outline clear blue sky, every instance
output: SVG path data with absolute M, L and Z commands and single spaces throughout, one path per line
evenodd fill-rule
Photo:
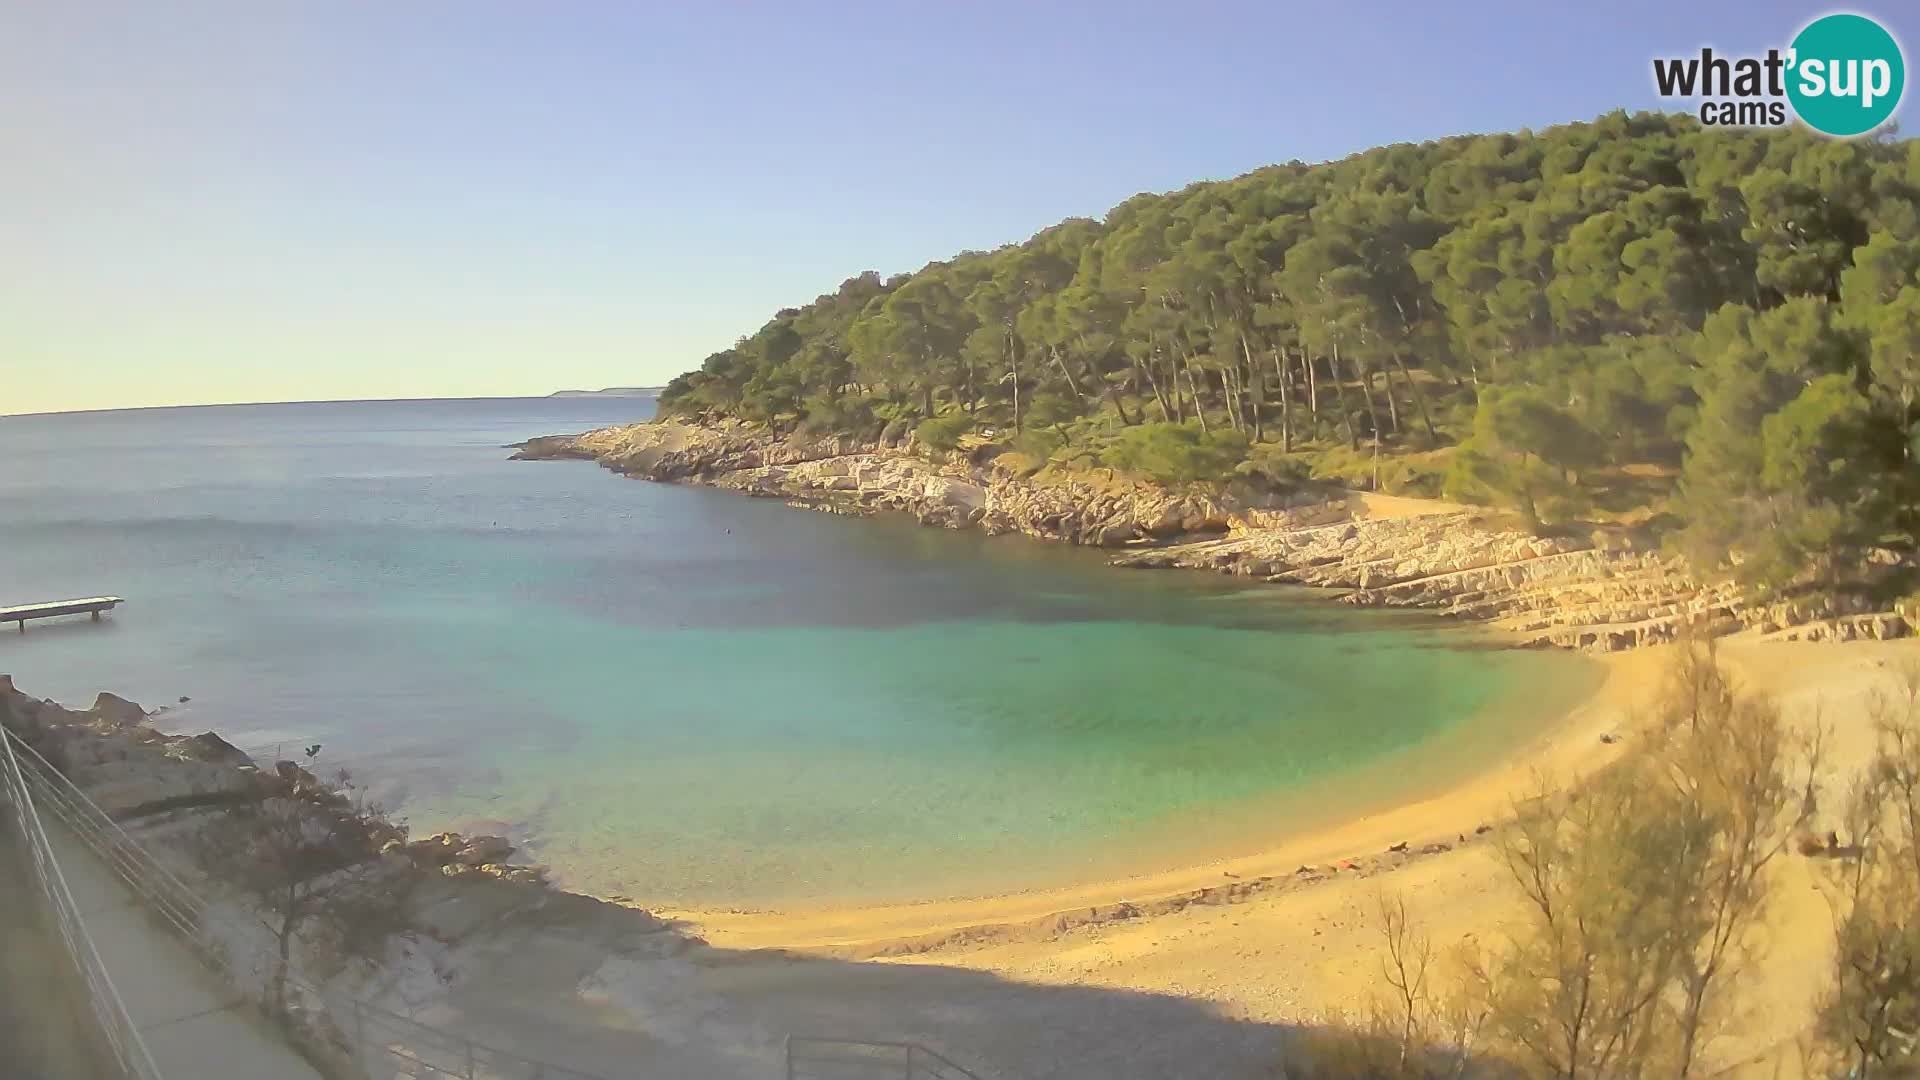
M 1586 119 L 1614 107 L 1652 108 L 1651 56 L 1781 45 L 1823 6 L 1763 3 L 1048 3 L 486 3 L 179 3 L 0 0 L 0 413 L 212 401 L 534 394 L 561 388 L 660 383 L 757 326 L 777 307 L 805 302 L 858 270 L 905 271 L 958 250 L 1013 242 L 1067 215 L 1096 215 L 1131 194 L 1233 175 L 1269 162 L 1334 158 L 1375 144 Z M 1863 6 L 1908 43 L 1920 39 L 1911 7 Z

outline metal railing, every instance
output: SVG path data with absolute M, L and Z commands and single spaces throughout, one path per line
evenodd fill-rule
M 790 1036 L 786 1041 L 786 1080 L 980 1080 L 979 1076 L 927 1047 L 908 1042 L 871 1041 L 824 1037 Z
M 28 771 L 22 768 L 12 735 L 0 731 L 0 787 L 13 811 L 12 816 L 26 844 L 34 877 L 52 912 L 66 951 L 84 981 L 88 1002 L 103 1041 L 122 1074 L 129 1080 L 163 1080 L 139 1030 L 133 1023 L 118 992 L 87 931 L 62 869 L 55 857 L 31 791 Z
M 44 858 L 67 901 L 62 925 L 72 905 L 34 808 L 40 806 L 90 849 L 144 902 L 151 912 L 217 974 L 232 978 L 238 958 L 209 932 L 210 919 L 219 917 L 199 895 L 134 839 L 58 769 L 12 732 L 0 729 L 9 794 L 36 822 L 35 860 Z M 296 970 L 287 979 L 288 997 L 321 1004 L 333 1034 L 334 1047 L 370 1078 L 458 1078 L 462 1080 L 604 1080 L 597 1076 L 508 1053 L 420 1022 L 301 977 Z M 119 1028 L 108 1027 L 109 1037 L 130 1035 L 147 1071 L 127 1070 L 134 1080 L 161 1080 L 121 1008 Z M 81 965 L 92 988 L 96 972 L 111 1003 L 119 1004 L 89 943 L 85 955 L 94 966 Z M 75 913 L 73 925 L 84 942 Z

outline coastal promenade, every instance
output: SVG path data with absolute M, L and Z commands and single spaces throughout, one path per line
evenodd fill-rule
M 49 825 L 49 837 L 81 916 L 132 1023 L 146 1045 L 162 1077 L 253 1080 L 320 1080 L 320 1074 L 270 1029 L 251 1007 L 172 935 L 155 924 L 140 901 L 85 847 L 58 826 Z
M 146 907 L 92 849 L 68 832 L 58 815 L 42 814 L 9 734 L 0 735 L 0 909 L 8 912 L 0 937 L 5 946 L 0 977 L 0 1044 L 9 1048 L 10 1063 L 43 1080 L 121 1076 L 141 1080 L 194 1077 L 215 1080 L 319 1080 L 319 1074 L 189 950 L 183 941 L 156 923 Z
M 255 1007 L 230 976 L 267 959 L 252 945 L 228 937 L 247 921 L 230 922 L 184 885 L 68 779 L 11 732 L 0 728 L 0 824 L 14 829 L 26 856 L 10 876 L 57 922 L 59 933 L 46 939 L 60 970 L 78 974 L 74 997 L 93 1012 L 91 1029 L 110 1066 L 71 1074 L 136 1080 L 321 1078 L 319 1073 Z M 332 1075 L 342 1067 L 374 1077 L 457 1077 L 472 1080 L 598 1080 L 589 1074 L 513 1055 L 314 984 L 295 972 L 290 983 L 342 1033 L 323 1037 L 322 1055 L 343 1051 L 353 1062 L 333 1062 Z M 65 1072 L 47 1072 L 34 1080 L 61 1080 Z
M 6 1049 L 6 1075 L 61 1080 L 88 1080 L 114 1072 L 111 1054 L 101 1043 L 86 999 L 86 988 L 62 950 L 57 928 L 46 917 L 25 860 L 29 858 L 16 831 L 0 822 L 0 911 L 9 915 L 0 921 L 0 1046 Z

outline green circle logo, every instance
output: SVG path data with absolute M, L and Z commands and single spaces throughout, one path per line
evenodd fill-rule
M 1796 114 L 1809 126 L 1828 135 L 1847 137 L 1870 132 L 1885 123 L 1896 109 L 1904 89 L 1904 61 L 1900 47 L 1890 33 L 1873 20 L 1856 14 L 1831 14 L 1807 24 L 1793 40 L 1787 91 Z

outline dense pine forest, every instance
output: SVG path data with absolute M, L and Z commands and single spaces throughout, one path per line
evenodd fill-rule
M 1684 116 L 1612 113 L 1590 123 L 1377 148 L 1334 163 L 1273 165 L 1237 178 L 1128 199 L 1099 219 L 1069 219 L 997 251 L 970 251 L 888 279 L 864 272 L 806 306 L 779 311 L 760 329 L 672 382 L 660 399 L 664 413 L 688 417 L 734 416 L 789 430 L 914 439 L 929 452 L 1014 453 L 1032 469 L 1104 466 L 1172 483 L 1244 481 L 1282 486 L 1312 479 L 1505 506 L 1542 529 L 1591 520 L 1642 525 L 1708 568 L 1766 586 L 1842 573 L 1874 550 L 1909 550 L 1916 533 L 1916 392 L 1920 390 L 1920 140 L 1827 140 L 1804 132 L 1711 130 Z

